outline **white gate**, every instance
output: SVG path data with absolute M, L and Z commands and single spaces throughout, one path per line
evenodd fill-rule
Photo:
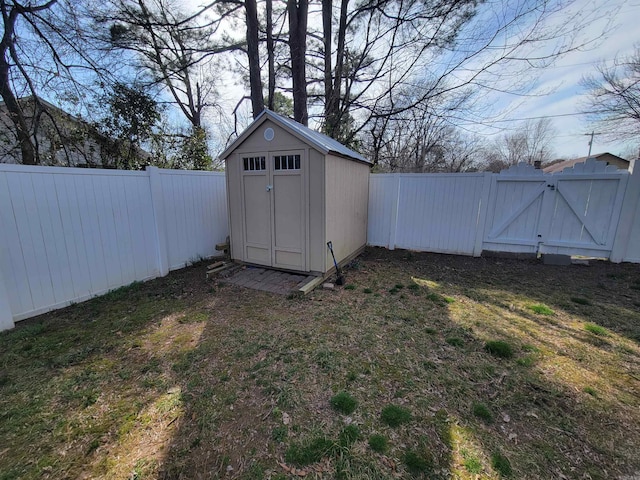
M 629 172 L 609 167 L 604 163 L 590 159 L 585 163 L 577 165 L 558 174 L 546 174 L 526 164 L 521 164 L 504 171 L 493 177 L 483 246 L 483 250 L 524 253 L 551 253 L 592 256 L 608 258 L 612 249 Z

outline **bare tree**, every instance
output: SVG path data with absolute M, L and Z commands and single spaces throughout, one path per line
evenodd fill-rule
M 552 159 L 553 153 L 550 146 L 555 133 L 551 119 L 541 119 L 537 121 L 528 121 L 511 133 L 505 134 L 484 149 L 484 161 L 486 170 L 499 171 L 504 168 L 523 162 L 533 165 L 537 161 L 547 163 Z
M 324 84 L 322 99 L 315 93 L 310 98 L 323 103 L 322 122 L 326 133 L 345 142 L 371 128 L 371 120 L 397 116 L 426 102 L 437 102 L 455 92 L 464 91 L 471 87 L 478 94 L 496 90 L 525 93 L 532 87 L 531 74 L 538 68 L 542 69 L 563 54 L 589 46 L 596 39 L 580 37 L 581 32 L 596 16 L 604 13 L 582 7 L 573 0 L 555 0 L 481 3 L 464 0 L 431 0 L 424 2 L 383 0 L 360 2 L 340 1 L 340 11 L 334 15 L 332 2 L 322 2 L 323 32 L 322 52 L 311 52 L 311 58 L 324 58 L 323 76 L 310 79 L 311 84 Z M 414 91 L 413 102 L 398 102 L 395 97 L 408 89 Z M 349 118 L 356 119 L 351 130 L 345 134 L 341 129 Z M 556 22 L 561 15 L 564 22 Z M 419 81 L 427 76 L 428 82 Z
M 49 111 L 45 102 L 41 102 L 39 97 L 44 91 L 60 93 L 71 90 L 80 96 L 84 87 L 76 74 L 83 71 L 82 80 L 86 82 L 93 72 L 103 73 L 108 69 L 101 69 L 91 54 L 94 53 L 86 41 L 83 30 L 86 26 L 80 18 L 81 9 L 64 0 L 32 1 L 0 0 L 0 8 L 3 24 L 3 33 L 0 42 L 0 94 L 20 150 L 22 164 L 39 164 L 39 154 L 34 133 L 38 127 L 37 123 L 43 116 L 49 118 L 54 129 L 57 125 L 55 116 Z M 21 102 L 20 97 L 29 97 L 29 102 Z M 24 106 L 28 103 L 29 115 L 25 113 Z
M 597 74 L 584 78 L 582 82 L 583 86 L 589 90 L 589 99 L 585 108 L 592 113 L 591 119 L 599 124 L 599 126 L 610 139 L 619 140 L 637 137 L 640 132 L 640 46 L 637 46 L 633 55 L 622 58 L 616 58 L 612 67 L 601 65 L 597 67 Z
M 217 2 L 210 3 L 192 12 L 186 12 L 168 0 L 113 0 L 95 15 L 99 23 L 108 25 L 109 29 L 104 40 L 113 48 L 134 53 L 133 65 L 148 75 L 150 83 L 164 85 L 175 104 L 195 129 L 201 129 L 203 112 L 216 104 L 215 93 L 215 79 L 213 58 L 218 54 L 239 49 L 240 44 L 214 40 L 214 35 L 224 19 L 241 8 L 242 4 L 225 3 L 218 11 L 212 10 Z
M 287 7 L 289 26 L 289 42 L 291 69 L 291 74 L 293 89 L 294 115 L 295 120 L 304 125 L 308 125 L 308 104 L 306 66 L 307 59 L 306 54 L 307 29 L 308 13 L 309 4 L 308 0 L 287 0 Z
M 480 151 L 480 142 L 476 137 L 462 132 L 447 120 L 447 110 L 459 108 L 466 99 L 463 95 L 460 99 L 452 95 L 446 103 L 432 104 L 421 104 L 399 115 L 378 118 L 371 122 L 368 139 L 363 145 L 364 151 L 373 161 L 376 168 L 383 171 L 398 172 L 426 173 L 445 172 L 451 173 L 468 171 L 477 168 Z M 402 97 L 398 96 L 397 103 L 413 103 L 413 95 L 408 93 Z
M 247 32 L 246 36 L 247 42 L 247 53 L 249 69 L 250 94 L 252 105 L 252 111 L 254 120 L 264 109 L 264 103 L 263 88 L 261 76 L 259 48 L 259 26 L 257 6 L 256 0 L 245 0 L 245 8 Z

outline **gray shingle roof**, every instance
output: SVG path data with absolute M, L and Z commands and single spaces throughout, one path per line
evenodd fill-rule
M 313 130 L 293 120 L 278 114 L 266 108 L 252 123 L 219 157 L 226 158 L 246 137 L 250 133 L 267 118 L 312 146 L 324 154 L 336 154 L 343 157 L 367 163 L 372 163 L 357 152 L 349 148 L 337 141 L 319 132 Z

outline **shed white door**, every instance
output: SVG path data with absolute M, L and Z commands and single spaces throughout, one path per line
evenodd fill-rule
M 302 151 L 294 152 L 273 152 L 268 155 L 241 156 L 243 209 L 244 215 L 244 261 L 261 265 L 306 271 L 306 229 L 304 177 L 304 156 Z

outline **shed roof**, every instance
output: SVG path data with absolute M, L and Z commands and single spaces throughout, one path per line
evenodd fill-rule
M 249 126 L 225 151 L 221 153 L 220 157 L 225 158 L 236 148 L 267 119 L 272 121 L 298 138 L 326 155 L 333 154 L 350 159 L 370 164 L 371 162 L 360 154 L 324 134 L 313 130 L 291 119 L 278 114 L 266 108 Z

